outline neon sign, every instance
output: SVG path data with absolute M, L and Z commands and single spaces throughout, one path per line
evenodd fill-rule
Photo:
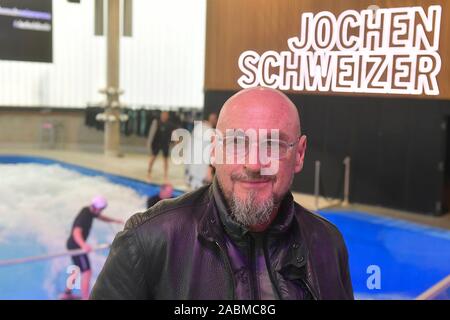
M 243 52 L 239 57 L 238 64 L 242 74 L 237 81 L 240 86 L 246 88 L 260 85 L 282 90 L 305 91 L 379 93 L 388 94 L 439 95 L 437 77 L 441 68 L 441 58 L 438 51 L 442 8 L 438 5 L 429 6 L 427 13 L 422 7 L 385 8 L 374 10 L 368 9 L 360 11 L 350 10 L 344 11 L 336 17 L 333 13 L 326 11 L 315 14 L 308 12 L 301 15 L 300 34 L 287 40 L 289 51 L 267 51 L 261 54 L 251 50 Z

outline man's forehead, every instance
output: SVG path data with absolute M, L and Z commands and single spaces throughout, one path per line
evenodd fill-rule
M 229 99 L 224 105 L 219 115 L 217 128 L 223 131 L 230 129 L 238 128 L 246 130 L 251 128 L 256 129 L 276 129 L 285 131 L 290 136 L 295 133 L 299 132 L 300 127 L 299 116 L 296 106 L 282 93 L 276 90 L 258 87 L 241 91 Z
M 218 128 L 224 131 L 228 129 L 255 130 L 276 130 L 283 131 L 287 133 L 293 130 L 298 131 L 299 124 L 297 115 L 295 114 L 278 111 L 279 112 L 266 112 L 262 111 L 256 112 L 250 112 L 244 108 L 240 110 L 238 109 L 233 110 L 222 117 L 219 122 Z
M 246 126 L 252 124 L 270 128 L 275 127 L 281 128 L 285 123 L 294 121 L 297 110 L 284 106 L 261 104 L 248 104 L 232 103 L 234 104 L 224 106 L 225 110 L 221 114 L 219 118 L 227 126 L 237 124 L 241 126 Z
M 225 104 L 224 107 L 228 114 L 235 115 L 239 114 L 242 115 L 243 113 L 248 114 L 261 112 L 268 113 L 284 113 L 289 110 L 292 110 L 291 106 L 284 100 L 278 99 L 275 101 L 268 100 L 254 99 L 239 99 L 237 98 Z
M 276 137 L 282 140 L 288 140 L 291 136 L 286 132 L 276 128 L 275 129 L 257 128 L 239 128 L 228 128 L 223 132 L 219 132 L 224 136 L 252 136 L 259 137 L 274 138 Z

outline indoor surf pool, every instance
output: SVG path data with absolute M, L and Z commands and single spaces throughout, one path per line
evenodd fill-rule
M 109 203 L 105 214 L 112 217 L 126 219 L 134 213 L 145 210 L 147 197 L 158 192 L 159 186 L 58 161 L 42 158 L 10 155 L 0 157 L 0 299 L 57 299 L 64 289 L 69 274 L 70 258 L 66 256 L 29 263 L 1 266 L 1 261 L 50 254 L 66 250 L 65 245 L 73 220 L 81 208 L 89 204 L 91 198 L 98 194 L 105 196 Z M 413 299 L 450 274 L 450 231 L 372 215 L 361 212 L 334 210 L 323 210 L 321 214 L 336 225 L 343 234 L 349 251 L 350 268 L 356 299 Z M 119 230 L 118 226 L 95 221 L 88 241 L 94 246 L 111 242 Z M 108 253 L 106 249 L 90 253 L 94 283 Z M 379 273 L 375 288 L 373 282 L 374 270 Z

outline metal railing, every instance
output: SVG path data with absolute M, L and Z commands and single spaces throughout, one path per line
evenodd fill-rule
M 450 273 L 449 275 L 439 282 L 428 289 L 417 297 L 416 300 L 446 300 L 450 299 Z
M 73 250 L 68 250 L 56 253 L 41 255 L 12 259 L 0 260 L 0 267 L 15 265 L 19 264 L 35 262 L 44 260 L 48 260 L 64 256 L 71 256 L 89 253 L 82 249 L 75 249 Z M 92 248 L 90 252 L 103 250 L 109 248 L 111 244 L 102 244 Z
M 348 156 L 343 159 L 344 170 L 343 193 L 343 198 L 337 203 L 330 203 L 324 207 L 319 205 L 320 194 L 321 182 L 321 162 L 317 160 L 315 161 L 314 184 L 314 201 L 316 210 L 338 205 L 341 206 L 349 206 L 350 182 L 350 168 L 351 158 Z

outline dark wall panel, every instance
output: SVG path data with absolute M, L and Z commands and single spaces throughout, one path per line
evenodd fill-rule
M 439 163 L 445 159 L 445 132 L 441 126 L 447 115 L 449 115 L 450 102 L 437 102 L 433 105 L 410 101 L 409 106 L 412 106 L 411 113 L 412 129 L 410 132 L 410 142 L 409 167 L 406 185 L 407 191 L 407 208 L 424 207 L 428 208 L 429 213 L 437 211 L 437 203 L 441 194 L 444 174 L 444 172 L 439 170 Z M 437 195 L 435 197 L 427 196 L 428 194 L 433 195 Z
M 408 129 L 408 116 L 409 110 L 403 106 L 398 106 L 392 105 L 392 101 L 380 101 L 380 124 L 378 137 L 379 153 L 377 156 L 378 160 L 378 184 L 382 199 L 394 207 L 401 207 L 405 204 L 404 191 L 404 187 L 406 179 L 406 161 L 408 157 L 406 146 L 409 140 L 408 137 L 409 133 Z
M 355 99 L 356 108 L 349 114 L 350 120 L 346 122 L 353 128 L 353 140 L 351 156 L 351 183 L 350 201 L 359 201 L 365 203 L 377 204 L 380 198 L 381 193 L 379 180 L 380 176 L 379 167 L 380 146 L 379 137 L 380 115 L 380 110 L 376 101 L 368 99 L 364 104 Z

